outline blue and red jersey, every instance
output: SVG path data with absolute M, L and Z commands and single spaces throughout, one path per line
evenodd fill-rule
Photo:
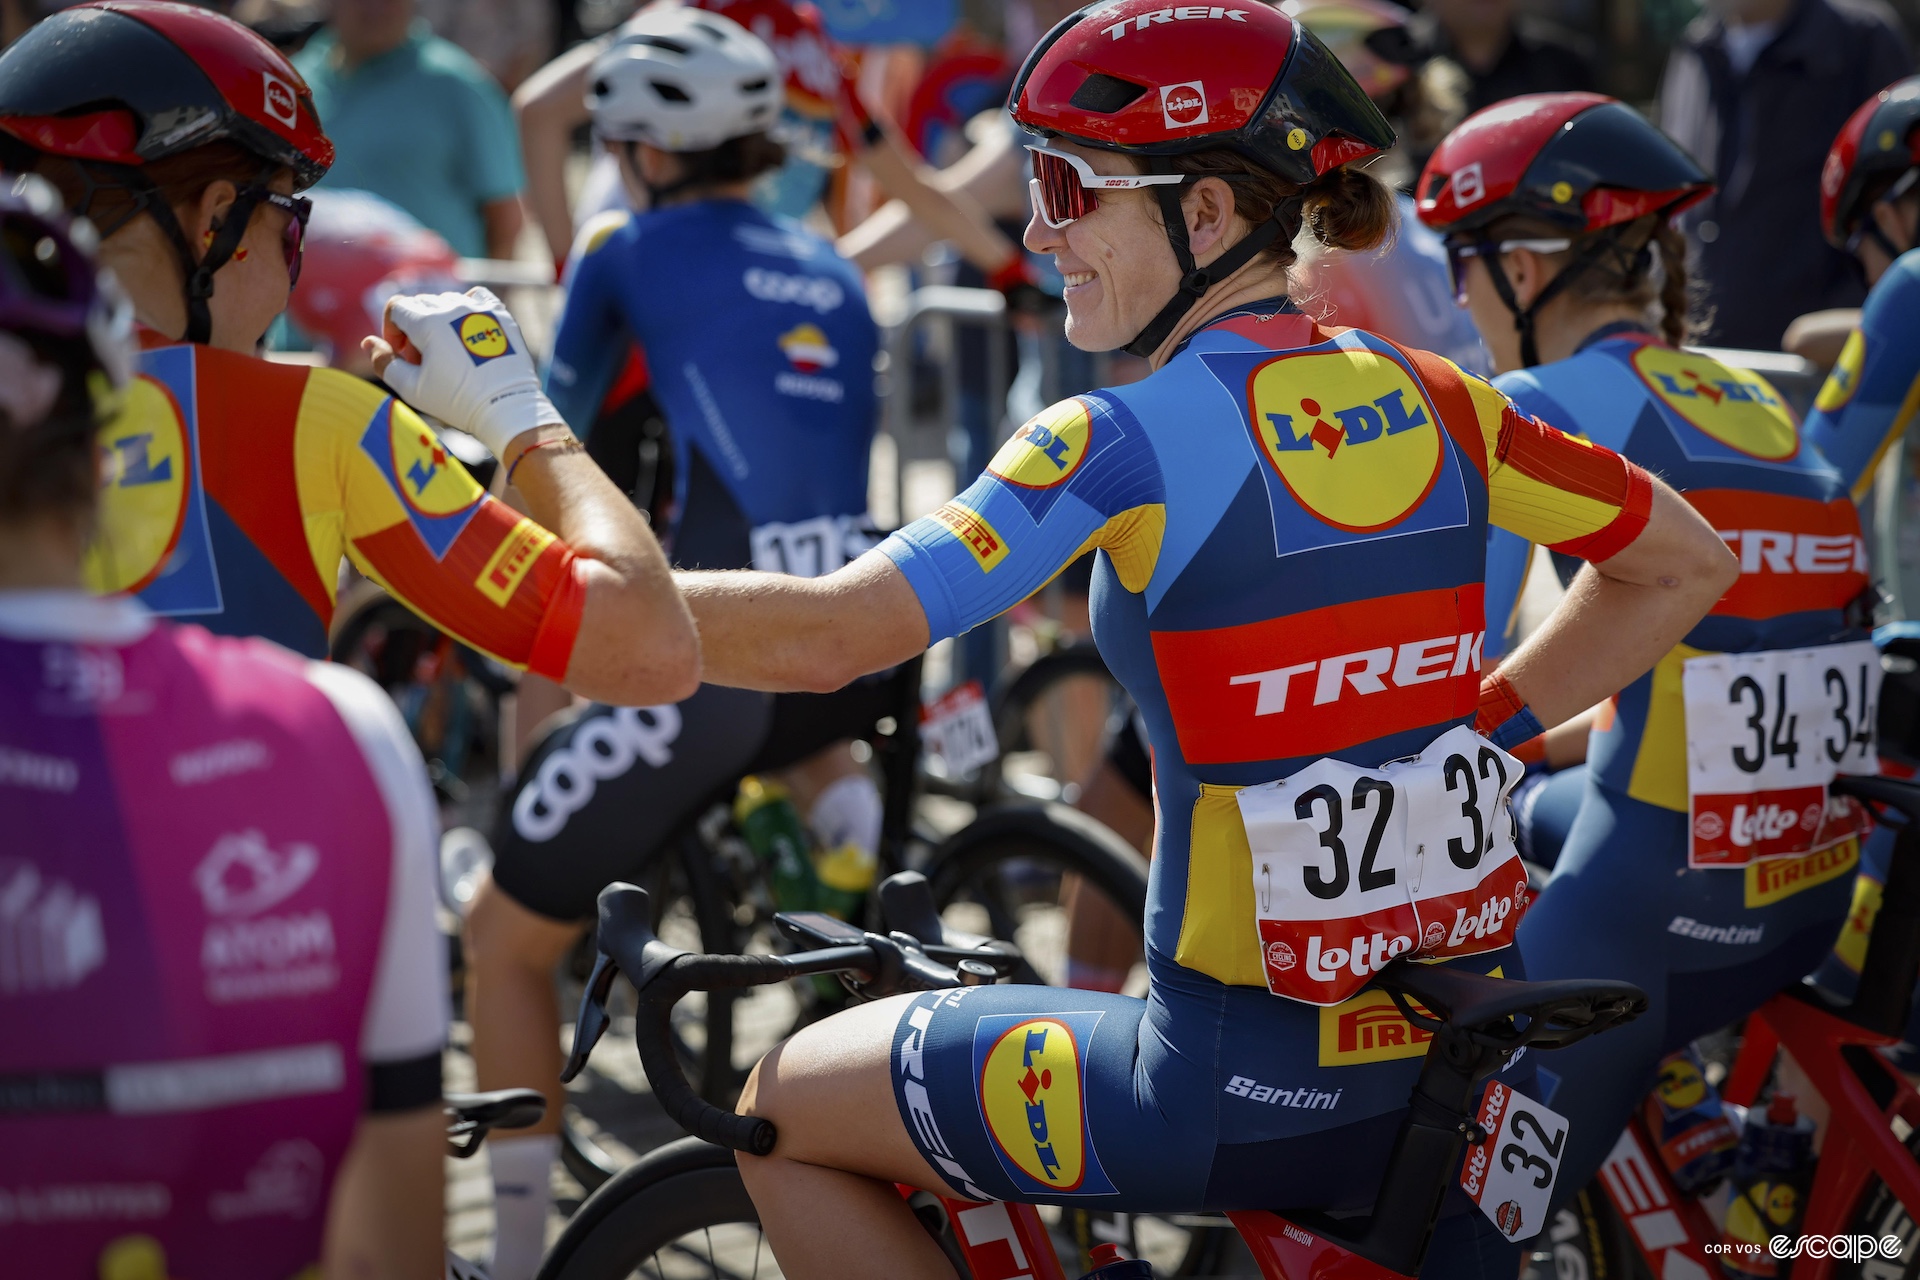
M 1903 436 L 1920 406 L 1920 251 L 1910 251 L 1896 260 L 1871 291 L 1863 307 L 1860 324 L 1849 337 L 1805 424 L 1805 438 L 1837 468 L 1857 501 L 1864 501 L 1881 458 L 1894 441 Z
M 1152 951 L 1225 983 L 1265 986 L 1254 916 L 1251 858 L 1234 795 L 1240 787 L 1286 776 L 1328 755 L 1366 768 L 1419 752 L 1444 730 L 1473 721 L 1482 666 L 1484 549 L 1489 521 L 1588 559 L 1607 559 L 1640 533 L 1651 505 L 1651 481 L 1612 452 L 1549 429 L 1450 361 L 1355 330 L 1324 330 L 1279 299 L 1217 319 L 1149 379 L 1059 402 L 1020 429 L 966 493 L 882 544 L 918 594 L 935 641 L 973 627 L 1025 598 L 1087 549 L 1100 549 L 1092 593 L 1095 635 L 1111 667 L 1141 709 L 1152 748 L 1160 836 L 1146 926 Z

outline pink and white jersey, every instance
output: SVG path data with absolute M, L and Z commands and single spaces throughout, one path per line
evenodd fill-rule
M 374 685 L 349 669 L 310 662 L 267 643 L 156 623 L 135 601 L 66 592 L 0 592 L 0 1027 L 0 1271 L 51 1279 L 139 1273 L 200 1279 L 291 1277 L 319 1260 L 330 1189 L 363 1110 L 420 1106 L 437 1099 L 446 1010 L 445 953 L 433 919 L 436 816 L 420 756 L 393 706 Z

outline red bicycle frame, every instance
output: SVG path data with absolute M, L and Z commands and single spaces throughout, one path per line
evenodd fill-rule
M 1750 1107 L 1769 1076 L 1779 1049 L 1784 1046 L 1830 1108 L 1830 1118 L 1801 1230 L 1807 1235 L 1838 1235 L 1847 1232 L 1870 1177 L 1877 1175 L 1915 1218 L 1920 1220 L 1920 1166 L 1891 1130 L 1895 1117 L 1920 1129 L 1920 1092 L 1872 1050 L 1894 1044 L 1898 1038 L 1868 1030 L 1789 993 L 1774 997 L 1747 1019 L 1744 1041 L 1722 1092 L 1727 1101 Z M 1639 1115 L 1635 1115 L 1601 1169 L 1601 1182 L 1655 1276 L 1673 1279 L 1714 1276 L 1720 1271 L 1707 1251 L 1720 1237 L 1699 1201 L 1676 1190 Z M 1810 1254 L 1794 1261 L 1794 1280 L 1831 1280 L 1837 1260 Z

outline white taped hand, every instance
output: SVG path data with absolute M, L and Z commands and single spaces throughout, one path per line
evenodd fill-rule
M 497 296 L 482 286 L 466 292 L 397 296 L 390 301 L 389 318 L 419 352 L 418 364 L 397 356 L 381 375 L 386 384 L 413 406 L 477 437 L 498 458 L 503 458 L 510 440 L 541 425 L 566 425 L 541 388 L 518 326 Z

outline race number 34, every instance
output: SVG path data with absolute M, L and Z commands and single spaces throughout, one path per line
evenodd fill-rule
M 1849 800 L 1829 800 L 1828 785 L 1838 773 L 1878 773 L 1873 734 L 1882 671 L 1875 646 L 1864 642 L 1747 654 L 1717 654 L 1688 660 L 1682 669 L 1687 728 L 1691 834 L 1689 863 L 1694 867 L 1741 866 L 1757 859 L 1798 855 L 1832 845 L 1864 829 L 1864 813 Z
M 1460 1176 L 1463 1189 L 1509 1240 L 1527 1239 L 1542 1230 L 1564 1152 L 1570 1122 L 1557 1113 L 1495 1080 L 1489 1082 L 1477 1117 L 1479 1127 L 1491 1136 L 1470 1148 Z

